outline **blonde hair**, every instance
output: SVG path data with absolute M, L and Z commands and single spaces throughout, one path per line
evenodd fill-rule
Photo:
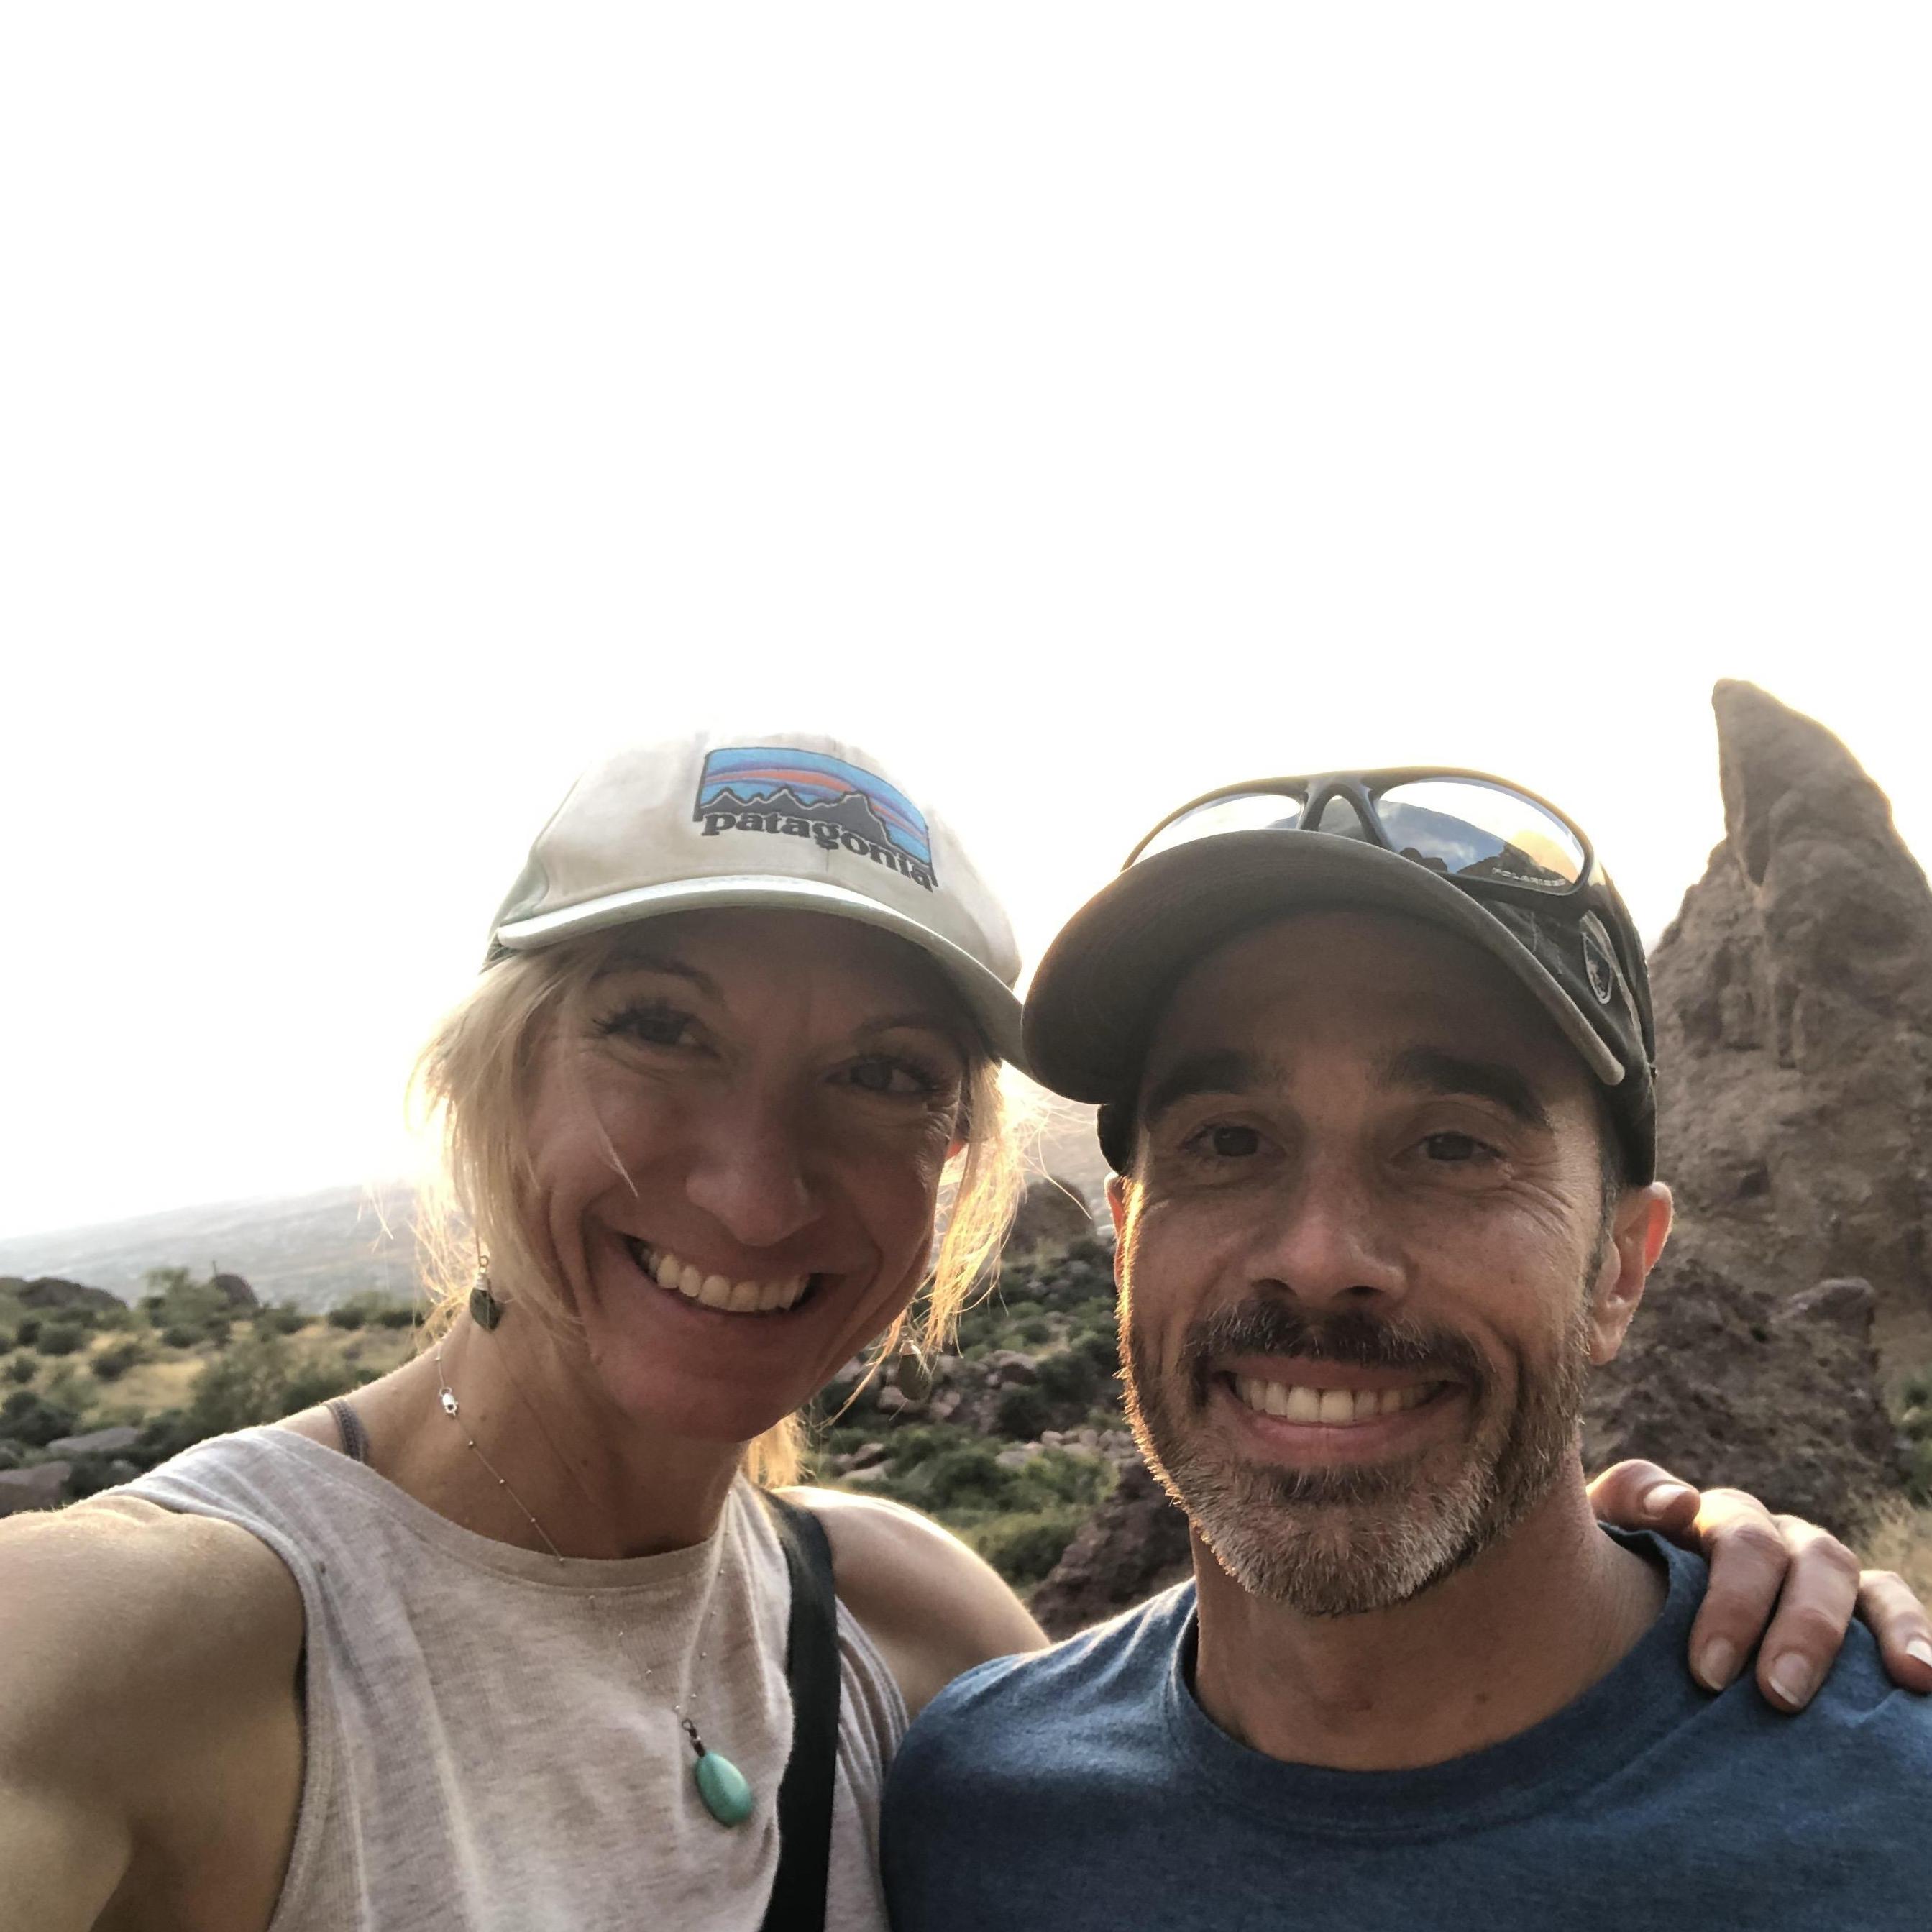
M 622 928 L 544 950 L 505 956 L 488 966 L 472 991 L 445 1017 L 417 1058 L 410 1083 L 412 1112 L 440 1144 L 437 1172 L 423 1190 L 416 1226 L 433 1308 L 423 1330 L 426 1343 L 444 1332 L 464 1309 L 482 1255 L 500 1279 L 515 1282 L 518 1313 L 564 1334 L 574 1330 L 532 1231 L 539 1187 L 524 1128 L 540 1057 L 560 1018 L 574 1011 L 625 935 Z M 1023 1180 L 998 1062 L 980 1051 L 970 1066 L 960 1130 L 965 1145 L 948 1166 L 940 1196 L 946 1222 L 927 1280 L 919 1339 L 927 1348 L 943 1348 L 968 1302 L 992 1285 Z M 744 1464 L 753 1480 L 774 1486 L 796 1480 L 802 1438 L 798 1417 L 787 1417 L 747 1446 Z M 902 1311 L 882 1337 L 880 1358 L 906 1336 L 910 1310 Z M 618 1172 L 622 1163 L 607 1138 L 606 1151 Z

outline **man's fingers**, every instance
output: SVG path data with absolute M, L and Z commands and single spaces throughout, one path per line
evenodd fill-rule
M 1690 1658 L 1694 1672 L 1710 1690 L 1721 1690 L 1732 1681 L 1772 1621 L 1793 1558 L 1780 1526 L 1756 1499 L 1735 1490 L 1704 1491 L 1697 1518 L 1695 1545 L 1703 1550 L 1710 1566 L 1708 1588 L 1691 1630 Z M 1852 1612 L 1848 1598 L 1839 1626 L 1840 1634 Z
M 1761 1692 L 1778 1708 L 1794 1712 L 1809 1702 L 1835 1660 L 1858 1599 L 1858 1565 L 1854 1554 L 1828 1532 L 1793 1516 L 1775 1519 L 1790 1552 L 1790 1564 L 1777 1611 L 1760 1647 L 1756 1675 Z
M 1859 1580 L 1858 1612 L 1874 1633 L 1887 1672 L 1896 1683 L 1922 1694 L 1932 1693 L 1932 1622 L 1919 1598 L 1903 1579 L 1890 1571 L 1865 1571 Z
M 1600 1519 L 1626 1529 L 1654 1529 L 1675 1540 L 1696 1546 L 1696 1539 L 1690 1534 L 1697 1517 L 1700 1492 L 1653 1462 L 1634 1459 L 1616 1463 L 1599 1475 L 1588 1488 L 1594 1514 Z

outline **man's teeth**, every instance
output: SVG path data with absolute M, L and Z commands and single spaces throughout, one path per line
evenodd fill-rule
M 1240 1400 L 1253 1410 L 1294 1422 L 1350 1426 L 1415 1408 L 1430 1398 L 1438 1384 L 1420 1383 L 1382 1390 L 1353 1390 L 1336 1388 L 1320 1389 L 1248 1377 L 1236 1377 L 1233 1385 Z
M 708 1307 L 731 1312 L 768 1312 L 790 1309 L 800 1299 L 812 1277 L 801 1274 L 767 1281 L 742 1280 L 734 1282 L 720 1274 L 706 1274 L 670 1252 L 651 1249 L 642 1242 L 626 1237 L 626 1244 L 634 1260 L 663 1287 Z

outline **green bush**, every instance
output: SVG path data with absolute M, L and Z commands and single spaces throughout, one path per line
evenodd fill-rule
M 38 1330 L 36 1346 L 41 1354 L 50 1357 L 71 1355 L 82 1348 L 86 1339 L 84 1330 L 78 1325 L 66 1322 L 46 1324 Z
M 172 1348 L 184 1349 L 194 1347 L 204 1338 L 200 1329 L 180 1324 L 169 1326 L 163 1330 L 160 1339 L 166 1346 Z
M 286 1345 L 278 1336 L 256 1337 L 236 1345 L 206 1364 L 196 1380 L 186 1413 L 187 1423 L 196 1432 L 193 1440 L 278 1420 L 289 1412 L 286 1402 L 291 1368 Z
M 309 1313 L 291 1304 L 278 1304 L 262 1306 L 256 1314 L 253 1324 L 257 1334 L 287 1335 L 295 1334 L 308 1327 L 314 1318 Z
M 16 1346 L 23 1349 L 33 1347 L 37 1342 L 43 1324 L 39 1316 L 30 1316 L 21 1320 L 16 1336 Z
M 148 1348 L 138 1340 L 130 1339 L 109 1345 L 93 1355 L 88 1365 L 93 1374 L 104 1382 L 118 1380 L 133 1367 L 148 1358 Z
M 358 1330 L 364 1326 L 368 1317 L 368 1311 L 353 1300 L 340 1304 L 328 1311 L 327 1319 L 331 1325 L 345 1330 Z
M 909 1490 L 926 1507 L 937 1510 L 972 1508 L 996 1510 L 1006 1507 L 1013 1490 L 1015 1472 L 998 1464 L 994 1450 L 983 1442 L 973 1442 L 944 1449 L 923 1461 L 902 1484 L 896 1480 L 894 1486 Z
M 8 1362 L 6 1372 L 8 1378 L 16 1384 L 24 1384 L 32 1381 L 37 1372 L 37 1364 L 32 1355 L 22 1350 Z
M 1932 1439 L 1920 1439 L 1912 1443 L 1907 1467 L 1906 1485 L 1908 1494 L 1914 1503 L 1921 1506 L 1932 1506 Z
M 0 1435 L 36 1448 L 44 1448 L 57 1438 L 74 1433 L 79 1418 L 76 1412 L 29 1390 L 21 1390 L 8 1396 L 0 1405 Z
M 1086 1511 L 1077 1507 L 1062 1505 L 1003 1515 L 962 1532 L 964 1539 L 1013 1587 L 1024 1588 L 1042 1580 L 1057 1564 L 1085 1519 Z
M 398 1300 L 371 1291 L 364 1291 L 346 1299 L 329 1311 L 326 1319 L 334 1327 L 351 1330 L 371 1325 L 394 1328 L 410 1326 L 416 1318 L 412 1304 Z
M 416 1312 L 413 1304 L 397 1302 L 379 1311 L 375 1318 L 380 1326 L 388 1330 L 398 1330 L 413 1326 L 416 1319 Z
M 1048 1396 L 1037 1385 L 1017 1384 L 1001 1390 L 995 1409 L 995 1426 L 1000 1436 L 1017 1441 L 1032 1441 L 1052 1424 L 1052 1406 Z
M 1110 1493 L 1116 1478 L 1112 1466 L 1098 1457 L 1049 1446 L 1016 1472 L 1013 1489 L 1016 1506 L 1039 1508 L 1054 1505 L 1077 1506 L 1082 1515 Z
M 1046 1396 L 1057 1402 L 1076 1402 L 1084 1406 L 1098 1391 L 1102 1378 L 1091 1357 L 1084 1349 L 1070 1348 L 1046 1354 L 1038 1360 L 1038 1386 Z

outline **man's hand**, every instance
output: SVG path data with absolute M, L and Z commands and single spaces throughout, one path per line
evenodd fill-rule
M 1904 1580 L 1891 1572 L 1860 1571 L 1856 1556 L 1830 1534 L 1794 1516 L 1774 1516 L 1754 1498 L 1734 1489 L 1697 1491 L 1653 1463 L 1635 1460 L 1614 1464 L 1589 1486 L 1596 1515 L 1623 1529 L 1651 1529 L 1706 1557 L 1711 1568 L 1709 1589 L 1690 1632 L 1691 1668 L 1708 1688 L 1721 1690 L 1733 1679 L 1754 1645 L 1759 1646 L 1755 1678 L 1764 1697 L 1779 1710 L 1797 1712 L 1810 1700 L 1836 1658 L 1854 1612 L 1862 1616 L 1874 1632 L 1887 1672 L 1904 1688 L 1932 1694 L 1932 1618 Z

